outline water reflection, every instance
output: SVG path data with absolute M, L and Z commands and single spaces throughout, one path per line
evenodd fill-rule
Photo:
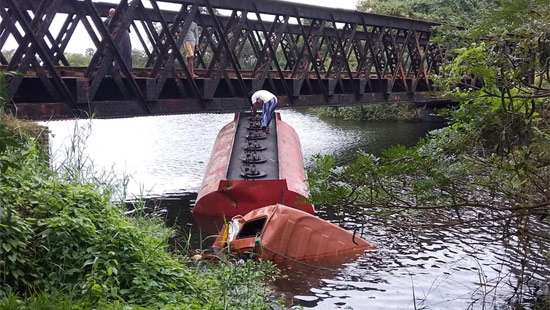
M 176 192 L 196 189 L 200 184 L 202 177 L 214 139 L 222 126 L 231 120 L 232 116 L 227 114 L 201 114 L 197 115 L 188 115 L 153 117 L 144 117 L 110 120 L 91 120 L 91 128 L 85 149 L 93 161 L 96 169 L 101 170 L 108 170 L 112 168 L 118 175 L 126 174 L 131 176 L 131 180 L 128 190 L 130 194 L 161 194 L 167 192 Z M 64 150 L 70 143 L 75 123 L 84 126 L 88 121 L 84 120 L 76 122 L 72 121 L 50 122 L 46 124 L 53 135 L 50 146 L 54 163 L 58 163 L 63 160 Z
M 515 300 L 528 305 L 535 297 L 533 292 L 549 281 L 550 267 L 544 254 L 549 244 L 531 240 L 503 243 L 501 231 L 481 225 L 459 226 L 438 226 L 439 221 L 449 215 L 432 213 L 418 214 L 412 217 L 401 215 L 383 219 L 367 216 L 364 238 L 377 244 L 379 250 L 367 253 L 353 263 L 347 264 L 332 276 L 321 278 L 320 285 L 314 285 L 318 275 L 304 273 L 304 282 L 312 285 L 298 286 L 294 285 L 280 286 L 280 290 L 288 295 L 301 295 L 296 302 L 307 308 L 328 309 L 342 308 L 351 309 L 475 309 L 487 308 L 508 309 Z M 337 216 L 331 212 L 324 213 L 333 215 L 332 220 L 345 223 L 352 217 L 348 214 Z M 550 225 L 537 221 L 537 229 L 550 230 Z M 303 295 L 316 298 L 314 302 L 310 297 L 305 303 L 300 299 Z
M 125 174 L 131 176 L 128 191 L 132 195 L 196 191 L 200 185 L 216 135 L 221 128 L 233 119 L 233 114 L 197 114 L 171 116 L 147 117 L 107 120 L 93 120 L 86 143 L 86 150 L 97 170 L 112 170 L 119 175 Z M 353 122 L 323 121 L 311 114 L 289 110 L 282 110 L 282 119 L 295 128 L 301 140 L 304 157 L 308 162 L 314 154 L 335 154 L 347 159 L 359 149 L 377 153 L 392 144 L 413 144 L 430 129 L 441 127 L 439 123 L 376 122 L 367 123 Z M 45 123 L 52 133 L 51 142 L 52 159 L 56 163 L 63 161 L 66 149 L 70 144 L 75 125 L 85 126 L 90 121 L 57 121 Z

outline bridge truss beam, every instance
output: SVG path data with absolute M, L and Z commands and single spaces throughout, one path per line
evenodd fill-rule
M 344 10 L 324 8 L 272 0 L 255 1 L 251 0 L 121 0 L 118 5 L 87 0 L 0 0 L 0 66 L 7 73 L 8 92 L 12 108 L 19 117 L 35 119 L 86 117 L 93 115 L 101 118 L 183 113 L 218 112 L 238 111 L 247 108 L 249 91 L 266 88 L 280 96 L 282 105 L 295 106 L 343 105 L 393 101 L 426 101 L 431 88 L 430 72 L 437 72 L 444 55 L 429 42 L 434 23 Z M 133 68 L 124 62 L 118 42 L 121 38 L 121 29 L 129 29 L 140 43 L 146 57 L 144 68 Z M 82 32 L 75 36 L 80 25 L 96 47 L 88 68 L 72 67 L 66 54 L 67 47 L 82 39 Z M 202 29 L 195 54 L 198 78 L 193 79 L 186 66 L 186 58 L 181 50 L 184 35 L 194 20 Z M 10 36 L 19 44 L 10 57 L 4 53 L 4 46 Z M 117 7 L 117 12 L 110 24 L 103 21 L 111 7 Z M 52 24 L 57 18 L 62 26 L 54 34 Z

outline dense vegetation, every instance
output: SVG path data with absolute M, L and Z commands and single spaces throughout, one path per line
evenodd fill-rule
M 92 48 L 88 48 L 82 53 L 72 53 L 68 52 L 64 53 L 65 56 L 70 65 L 70 66 L 81 67 L 87 67 L 89 64 L 96 50 Z M 143 50 L 133 49 L 132 52 L 132 64 L 134 68 L 144 68 L 147 61 L 147 56 Z M 7 60 L 10 61 L 15 50 L 9 50 L 4 52 L 4 54 Z
M 487 49 L 498 45 L 497 41 L 509 40 L 507 44 L 512 45 L 519 42 L 519 36 L 528 35 L 530 39 L 522 38 L 522 44 L 541 45 L 536 42 L 543 34 L 548 32 L 548 9 L 550 5 L 547 0 L 487 1 L 447 0 L 361 0 L 358 5 L 359 10 L 375 13 L 435 21 L 441 23 L 435 30 L 431 41 L 445 49 L 450 58 L 456 57 L 458 53 L 462 52 L 461 48 L 483 41 L 489 44 Z M 396 110 L 394 106 L 380 105 L 372 107 L 324 108 L 318 109 L 317 113 L 323 117 L 359 120 L 378 120 L 387 120 L 389 115 L 398 120 L 414 120 L 421 111 L 410 108 Z M 516 35 L 516 39 L 510 41 L 512 34 Z
M 442 23 L 442 26 L 437 29 L 435 39 L 436 42 L 444 41 L 449 47 L 454 47 L 461 46 L 467 38 L 472 28 L 477 25 L 484 15 L 495 10 L 498 6 L 498 1 L 491 0 L 487 1 L 455 0 L 360 0 L 358 6 L 359 10 L 382 14 L 434 21 Z
M 324 107 L 312 109 L 314 113 L 323 118 L 331 118 L 347 120 L 376 121 L 386 120 L 387 121 L 418 121 L 422 119 L 422 115 L 426 111 L 422 108 L 418 107 L 414 104 L 398 103 L 400 104 L 372 104 L 356 107 Z
M 352 163 L 343 167 L 336 166 L 334 156 L 317 157 L 315 167 L 309 174 L 313 201 L 318 204 L 345 206 L 349 213 L 360 215 L 408 214 L 422 216 L 422 211 L 437 215 L 448 225 L 464 225 L 468 227 L 490 227 L 501 235 L 505 242 L 512 239 L 529 244 L 534 242 L 540 245 L 535 253 L 527 246 L 522 250 L 526 256 L 536 257 L 550 265 L 550 236 L 545 228 L 550 224 L 550 8 L 547 1 L 502 1 L 494 4 L 468 1 L 446 1 L 413 0 L 409 1 L 368 1 L 368 6 L 382 13 L 409 12 L 402 15 L 429 18 L 451 9 L 460 12 L 468 12 L 464 6 L 488 6 L 484 12 L 473 11 L 469 17 L 473 25 L 463 33 L 464 47 L 453 50 L 453 60 L 444 68 L 442 77 L 438 82 L 442 90 L 461 101 L 459 107 L 447 112 L 451 126 L 432 133 L 414 148 L 395 147 L 388 150 L 379 157 L 361 152 Z M 550 300 L 550 296 L 543 296 L 544 301 L 535 306 L 545 310 Z M 442 42 L 453 40 L 440 33 Z M 520 293 L 515 300 L 519 305 L 523 301 Z
M 196 263 L 187 257 L 184 246 L 176 246 L 174 251 L 168 251 L 168 240 L 174 232 L 164 226 L 160 219 L 143 215 L 131 217 L 124 215 L 123 210 L 110 202 L 109 192 L 100 191 L 97 185 L 66 181 L 50 170 L 45 153 L 35 138 L 40 135 L 40 128 L 2 115 L 0 124 L 0 309 L 87 309 L 95 307 L 111 309 L 129 309 L 136 307 L 187 309 L 266 308 L 269 291 L 264 284 L 273 273 L 270 265 L 251 262 L 241 263 L 228 260 L 214 264 L 203 262 Z

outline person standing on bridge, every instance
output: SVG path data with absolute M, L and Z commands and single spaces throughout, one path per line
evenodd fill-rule
M 262 105 L 262 109 L 261 126 L 263 130 L 267 133 L 269 133 L 269 126 L 272 119 L 274 115 L 274 112 L 278 104 L 278 100 L 276 96 L 272 93 L 266 90 L 258 90 L 252 94 L 251 99 L 253 108 L 256 105 Z
M 112 38 L 114 42 L 120 53 L 120 55 L 130 71 L 132 70 L 132 47 L 130 37 L 130 33 L 128 27 L 124 27 L 119 18 L 118 24 L 111 25 L 111 24 L 116 13 L 117 12 L 115 8 L 111 8 L 109 11 L 108 17 L 105 23 L 108 28 L 112 31 Z M 118 71 L 120 70 L 120 66 L 115 64 L 114 70 Z
M 198 77 L 194 72 L 194 60 L 195 46 L 197 45 L 199 38 L 199 31 L 198 26 L 196 22 L 192 21 L 187 32 L 184 37 L 183 48 L 182 54 L 184 52 L 186 56 L 188 70 L 193 79 Z

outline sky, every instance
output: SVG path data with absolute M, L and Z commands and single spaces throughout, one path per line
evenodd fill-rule
M 88 48 L 95 48 L 93 43 L 80 22 L 76 30 L 67 47 L 66 53 L 82 53 Z M 286 1 L 333 8 L 355 10 L 358 0 L 284 0 Z M 65 15 L 58 14 L 52 23 L 50 30 L 53 35 L 56 36 L 63 23 Z M 2 51 L 11 50 L 15 49 L 17 45 L 11 34 L 5 45 L 3 46 Z M 132 46 L 136 49 L 142 49 L 139 41 L 136 35 L 131 33 Z M 119 0 L 102 0 L 96 2 L 110 2 L 115 4 L 119 3 Z M 159 5 L 161 9 L 170 9 L 170 6 L 164 5 L 159 1 Z M 177 10 L 180 6 L 173 7 L 171 8 Z M 149 1 L 145 0 L 143 1 L 145 4 Z
M 356 0 L 287 0 L 285 1 L 301 3 L 312 5 L 315 5 L 329 7 L 333 8 L 348 9 L 352 10 L 356 9 L 356 6 L 358 1 Z

